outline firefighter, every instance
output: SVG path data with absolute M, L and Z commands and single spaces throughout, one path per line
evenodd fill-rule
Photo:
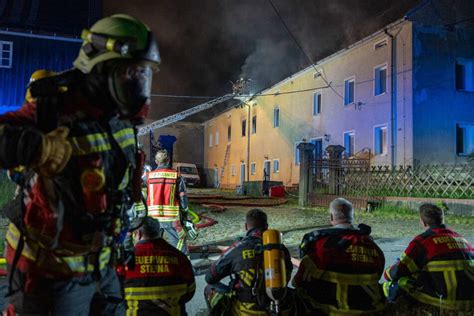
M 184 179 L 179 176 L 178 172 L 170 167 L 170 159 L 167 151 L 163 149 L 157 151 L 155 158 L 158 167 L 153 171 L 148 173 L 147 178 L 147 188 L 148 194 L 147 199 L 148 215 L 159 221 L 162 229 L 168 242 L 182 252 L 187 255 L 188 251 L 186 240 L 188 235 L 191 239 L 197 238 L 197 233 L 192 222 L 187 218 L 190 214 L 188 207 L 188 201 Z
M 333 227 L 314 231 L 305 235 L 300 248 L 302 259 L 301 263 L 293 281 L 301 306 L 301 314 L 312 315 L 319 312 L 329 315 L 351 315 L 377 312 L 384 308 L 384 298 L 381 287 L 378 282 L 383 272 L 385 259 L 383 253 L 370 236 L 370 227 L 361 223 L 357 228 L 353 226 L 354 216 L 354 209 L 350 202 L 342 198 L 337 198 L 330 203 L 330 220 Z
M 233 244 L 210 268 L 206 274 L 205 279 L 208 284 L 205 289 L 205 298 L 212 315 L 269 315 L 268 310 L 270 306 L 270 300 L 266 293 L 265 286 L 265 274 L 264 274 L 262 253 L 258 250 L 262 245 L 262 234 L 268 229 L 267 217 L 266 213 L 259 209 L 252 209 L 246 215 L 245 228 L 247 232 L 246 236 L 240 241 Z M 286 276 L 285 287 L 291 277 L 292 267 L 291 258 L 287 248 L 281 245 L 283 253 Z M 289 302 L 285 301 L 283 306 L 284 314 L 290 315 Z M 231 281 L 227 286 L 219 281 L 226 277 L 231 277 Z M 289 298 L 290 294 L 286 296 Z
M 129 267 L 125 274 L 125 296 L 128 306 L 127 315 L 186 315 L 185 303 L 192 299 L 195 292 L 195 280 L 191 264 L 186 256 L 161 238 L 160 223 L 149 217 L 145 217 L 142 226 L 133 232 L 133 236 L 135 243 L 133 266 Z
M 9 290 L 9 313 L 44 315 L 88 315 L 92 298 L 97 288 L 104 300 L 102 315 L 121 315 L 125 309 L 118 280 L 114 268 L 121 244 L 128 229 L 127 211 L 135 200 L 140 189 L 131 185 L 137 182 L 132 175 L 141 173 L 142 153 L 137 150 L 135 125 L 143 122 L 149 108 L 152 75 L 160 63 L 158 48 L 150 29 L 136 18 L 121 14 L 103 18 L 82 33 L 83 43 L 73 69 L 55 75 L 36 80 L 29 85 L 31 97 L 19 110 L 0 115 L 0 167 L 5 168 L 24 166 L 20 194 L 4 210 L 11 222 L 6 235 Z
M 474 248 L 465 238 L 444 225 L 444 215 L 442 209 L 432 204 L 424 204 L 419 207 L 420 222 L 425 232 L 415 237 L 410 243 L 402 255 L 400 260 L 385 271 L 384 276 L 387 281 L 384 285 L 384 291 L 390 302 L 404 301 L 407 305 L 419 305 L 438 310 L 442 309 L 446 312 L 452 311 L 458 313 L 464 311 L 472 313 L 474 309 Z

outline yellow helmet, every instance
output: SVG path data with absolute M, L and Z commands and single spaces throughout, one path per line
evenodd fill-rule
M 31 78 L 30 76 L 29 84 L 30 84 L 35 81 L 41 79 L 48 77 L 51 77 L 57 75 L 57 73 L 53 71 L 43 69 L 39 69 L 32 73 Z M 34 99 L 31 95 L 30 90 L 28 87 L 26 91 L 25 100 L 28 102 L 32 102 L 35 100 Z

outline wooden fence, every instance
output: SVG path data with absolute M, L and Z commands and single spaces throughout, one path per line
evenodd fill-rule
M 338 182 L 344 195 L 355 196 L 396 196 L 419 197 L 474 199 L 474 163 L 469 164 L 455 165 L 425 165 L 414 167 L 402 167 L 392 168 L 389 166 L 375 166 L 367 168 L 349 168 L 340 170 L 339 173 L 341 178 Z

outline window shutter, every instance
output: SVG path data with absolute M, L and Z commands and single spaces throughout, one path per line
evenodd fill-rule
M 349 103 L 350 98 L 349 93 L 350 95 L 349 88 L 349 81 L 345 81 L 345 86 L 344 101 L 345 105 L 349 104 L 350 102 Z

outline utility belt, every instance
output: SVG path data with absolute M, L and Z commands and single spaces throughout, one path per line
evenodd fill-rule
M 263 308 L 268 307 L 270 304 L 270 300 L 267 295 L 265 289 L 249 288 L 238 288 L 233 290 L 235 298 L 241 302 L 244 303 L 254 303 Z

